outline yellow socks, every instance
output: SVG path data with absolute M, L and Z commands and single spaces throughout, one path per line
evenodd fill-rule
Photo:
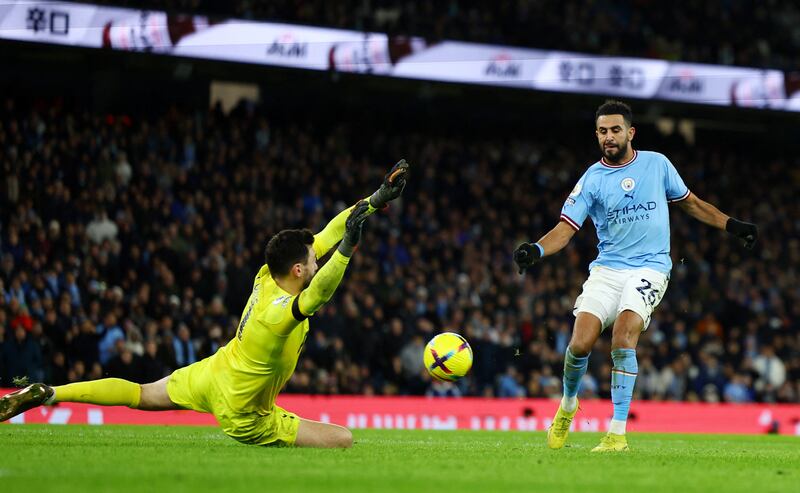
M 54 387 L 55 393 L 53 398 L 54 402 L 78 402 L 109 406 L 125 406 L 136 409 L 139 404 L 141 396 L 141 388 L 139 384 L 116 378 L 108 378 L 93 381 L 81 382 Z

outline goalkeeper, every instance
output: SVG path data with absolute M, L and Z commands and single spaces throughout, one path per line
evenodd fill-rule
M 78 402 L 155 411 L 185 409 L 214 414 L 223 431 L 239 442 L 257 445 L 295 445 L 301 447 L 351 447 L 353 434 L 345 427 L 304 419 L 275 405 L 276 397 L 293 373 L 309 329 L 309 318 L 333 295 L 360 240 L 362 227 L 366 218 L 402 193 L 408 174 L 408 164 L 403 159 L 390 170 L 379 189 L 369 197 L 337 215 L 322 231 L 315 235 L 308 230 L 283 230 L 270 239 L 266 248 L 266 264 L 259 270 L 235 337 L 215 354 L 192 365 L 179 369 L 157 382 L 141 385 L 124 380 L 111 378 L 52 387 L 38 382 L 0 399 L 0 422 L 39 405 L 60 402 Z M 326 264 L 318 271 L 317 261 L 339 242 L 338 247 Z

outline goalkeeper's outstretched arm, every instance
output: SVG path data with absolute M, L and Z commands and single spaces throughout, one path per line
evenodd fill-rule
M 341 241 L 345 230 L 345 222 L 355 206 L 350 206 L 338 214 L 318 233 L 314 235 L 314 242 L 313 247 L 315 254 L 318 259 L 327 254 L 337 243 Z M 370 214 L 376 209 L 371 207 Z
M 368 207 L 368 215 L 379 209 L 386 207 L 388 203 L 401 195 L 406 182 L 409 165 L 405 160 L 401 160 L 392 167 L 385 177 L 379 189 L 368 198 L 364 199 Z M 321 258 L 335 245 L 341 240 L 344 233 L 346 220 L 355 206 L 353 206 L 342 211 L 327 224 L 324 229 L 315 235 L 313 247 L 317 258 Z
M 299 321 L 312 315 L 325 303 L 330 299 L 341 281 L 350 259 L 360 240 L 363 222 L 371 213 L 371 208 L 365 199 L 352 207 L 344 226 L 344 232 L 338 247 L 330 259 L 316 274 L 307 288 L 298 295 L 292 306 L 293 317 Z

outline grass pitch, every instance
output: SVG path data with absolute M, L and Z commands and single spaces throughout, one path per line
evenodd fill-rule
M 599 456 L 588 451 L 599 441 L 600 433 L 572 433 L 570 447 L 555 452 L 546 449 L 544 433 L 447 431 L 356 430 L 353 450 L 270 449 L 239 445 L 215 428 L 191 427 L 2 425 L 0 429 L 0 492 L 162 492 L 238 491 L 247 492 L 400 492 L 426 493 L 579 491 L 670 492 L 710 491 L 737 492 L 796 491 L 800 482 L 800 438 L 780 436 L 629 434 L 632 452 Z

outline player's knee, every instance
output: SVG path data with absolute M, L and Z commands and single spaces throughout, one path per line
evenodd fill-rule
M 596 341 L 600 334 L 602 328 L 602 324 L 598 316 L 588 312 L 579 312 L 578 314 L 569 345 L 570 351 L 574 356 L 581 357 L 587 356 L 591 352 Z M 591 305 L 595 301 L 591 299 L 587 299 L 584 303 Z
M 569 345 L 569 349 L 572 354 L 577 357 L 584 357 L 590 354 L 593 348 L 595 340 L 592 338 L 579 337 L 577 333 L 574 333 L 570 341 Z
M 569 349 L 572 354 L 577 357 L 583 357 L 588 355 L 592 350 L 595 339 L 588 337 L 581 337 L 581 333 L 575 330 L 569 344 Z
M 634 332 L 626 328 L 619 328 L 615 327 L 613 331 L 611 345 L 612 349 L 631 349 L 635 348 L 638 341 L 638 332 Z
M 139 401 L 135 406 L 129 406 L 136 409 L 143 410 L 166 410 L 179 408 L 171 400 L 167 391 L 167 386 L 168 376 L 158 381 L 146 384 L 139 385 L 140 390 Z
M 156 389 L 154 388 L 154 384 L 140 384 L 140 394 L 138 403 L 134 406 L 129 406 L 136 409 L 143 410 L 150 410 L 155 407 L 156 407 L 157 395 Z
M 584 341 L 572 341 L 569 345 L 569 349 L 572 354 L 577 357 L 584 357 L 590 354 L 592 347 L 588 342 Z
M 612 337 L 612 341 L 611 348 L 612 350 L 621 349 L 635 349 L 636 344 L 632 338 L 628 337 Z

